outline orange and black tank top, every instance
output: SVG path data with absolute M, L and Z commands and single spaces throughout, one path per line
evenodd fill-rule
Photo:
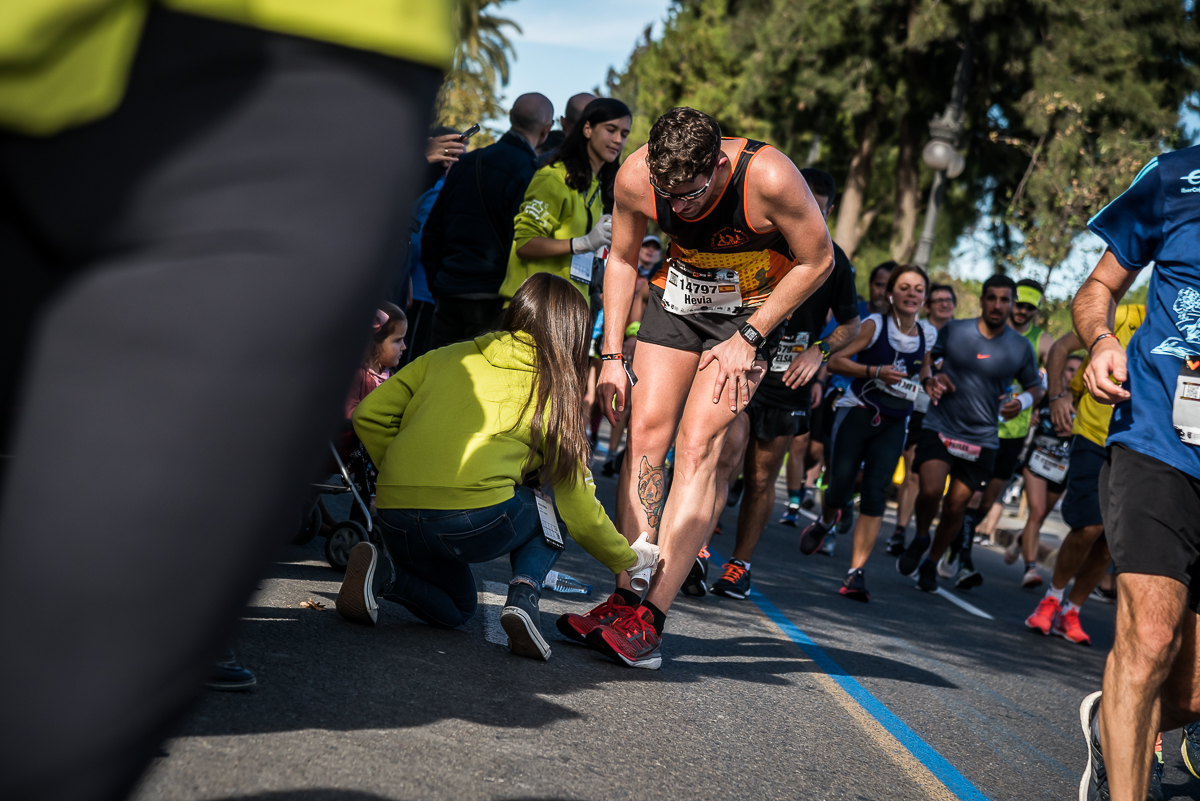
M 668 255 L 702 270 L 737 269 L 744 307 L 761 305 L 781 279 L 795 266 L 796 261 L 781 231 L 758 232 L 747 221 L 745 202 L 747 173 L 755 156 L 770 145 L 760 141 L 729 139 L 742 142 L 733 162 L 731 174 L 717 201 L 700 217 L 692 219 L 683 218 L 672 211 L 668 200 L 654 192 L 656 221 L 671 240 Z M 665 289 L 667 276 L 664 268 L 658 271 L 651 283 Z

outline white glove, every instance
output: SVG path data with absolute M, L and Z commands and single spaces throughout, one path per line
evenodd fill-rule
M 579 254 L 596 251 L 603 247 L 611 244 L 612 236 L 612 220 L 611 215 L 602 215 L 600 219 L 588 234 L 571 240 L 571 254 Z
M 631 577 L 644 569 L 650 568 L 652 574 L 659 558 L 659 547 L 655 544 L 649 542 L 647 532 L 642 532 L 639 538 L 630 546 L 637 556 L 637 562 L 625 570 Z

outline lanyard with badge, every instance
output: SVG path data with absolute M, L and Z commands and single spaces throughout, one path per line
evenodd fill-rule
M 592 283 L 597 256 L 596 252 L 589 251 L 584 253 L 574 254 L 571 259 L 570 270 L 570 279 L 589 285 Z M 591 206 L 600 190 L 599 184 L 590 198 L 586 198 L 586 192 L 580 194 L 585 198 L 585 208 L 587 215 L 587 224 L 585 230 L 585 235 L 591 232 L 593 225 Z
M 1188 356 L 1183 361 L 1177 380 L 1177 384 L 1173 400 L 1173 424 L 1177 435 L 1181 442 L 1190 445 L 1200 445 L 1200 356 Z
M 565 544 L 559 526 L 553 501 L 546 495 L 539 490 L 534 490 L 535 498 L 544 538 L 549 545 L 558 550 L 565 550 Z

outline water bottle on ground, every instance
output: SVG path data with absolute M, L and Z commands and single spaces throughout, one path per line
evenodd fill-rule
M 561 594 L 578 594 L 591 595 L 592 587 L 564 573 L 552 570 L 547 573 L 544 583 L 545 588 Z

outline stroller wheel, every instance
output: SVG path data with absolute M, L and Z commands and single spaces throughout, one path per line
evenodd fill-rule
M 345 571 L 351 549 L 360 542 L 367 541 L 368 537 L 365 528 L 355 521 L 348 520 L 337 524 L 330 533 L 325 544 L 325 556 L 331 567 L 339 571 Z
M 320 508 L 316 504 L 302 522 L 295 535 L 292 541 L 294 545 L 301 546 L 307 544 L 319 533 L 322 523 Z

